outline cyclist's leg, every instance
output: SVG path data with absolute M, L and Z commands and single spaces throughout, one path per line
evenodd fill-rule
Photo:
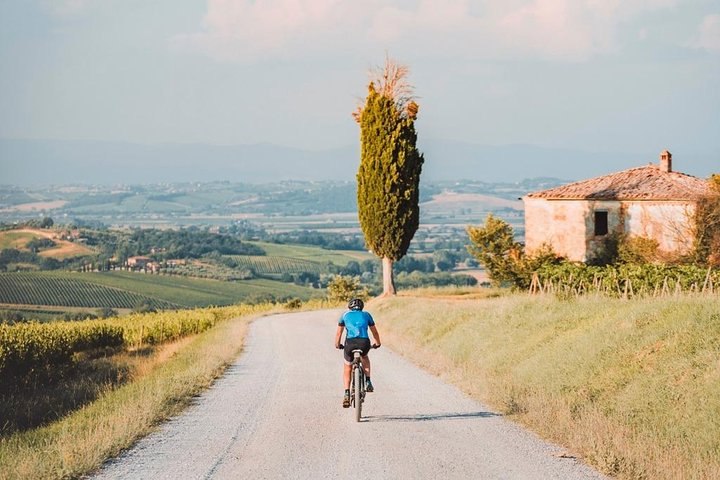
M 362 361 L 363 369 L 365 373 L 366 376 L 369 377 L 371 376 L 371 365 L 370 360 L 368 355 L 366 355 L 362 357 Z
M 350 384 L 353 356 L 352 351 L 354 348 L 353 343 L 355 339 L 346 339 L 346 340 L 343 352 L 344 367 L 343 374 L 343 383 L 346 390 L 350 388 Z
M 344 367 L 343 375 L 343 379 L 344 387 L 346 390 L 350 388 L 350 384 L 351 374 L 352 365 L 345 362 Z

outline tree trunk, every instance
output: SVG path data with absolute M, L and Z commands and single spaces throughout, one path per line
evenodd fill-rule
M 382 296 L 392 296 L 396 294 L 396 291 L 394 283 L 393 270 L 393 261 L 387 257 L 383 257 L 382 261 L 383 271 L 383 292 Z

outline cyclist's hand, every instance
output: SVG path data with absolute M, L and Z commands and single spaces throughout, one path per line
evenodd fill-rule
M 336 344 L 335 347 L 337 349 L 343 349 L 344 347 L 344 345 L 342 344 Z
M 373 344 L 371 348 L 375 349 L 380 348 L 381 344 L 379 343 L 375 344 Z

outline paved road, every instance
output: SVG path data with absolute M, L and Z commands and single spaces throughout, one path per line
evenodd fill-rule
M 244 354 L 223 376 L 182 415 L 166 423 L 160 430 L 144 439 L 122 457 L 108 462 L 96 478 L 161 479 L 387 479 L 457 478 L 462 479 L 598 479 L 604 477 L 573 459 L 554 456 L 563 449 L 541 440 L 384 348 L 372 352 L 375 390 L 364 403 L 364 422 L 355 423 L 352 411 L 341 408 L 341 353 L 331 347 L 339 313 L 326 311 L 279 315 L 257 320 L 251 328 Z

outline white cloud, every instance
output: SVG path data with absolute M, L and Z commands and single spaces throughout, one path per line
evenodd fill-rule
M 711 52 L 720 52 L 720 14 L 711 14 L 706 16 L 705 16 L 698 29 L 696 38 L 691 42 L 691 46 L 697 48 L 704 49 Z
M 361 2 L 354 0 L 209 0 L 202 31 L 174 37 L 173 43 L 182 49 L 197 50 L 218 59 L 250 62 L 266 58 L 295 58 L 387 49 L 394 50 L 399 45 L 429 53 L 477 58 L 501 59 L 523 57 L 566 60 L 582 60 L 597 54 L 612 51 L 618 47 L 616 31 L 619 25 L 644 13 L 675 6 L 681 0 L 508 0 L 504 2 L 460 0 L 365 0 Z

